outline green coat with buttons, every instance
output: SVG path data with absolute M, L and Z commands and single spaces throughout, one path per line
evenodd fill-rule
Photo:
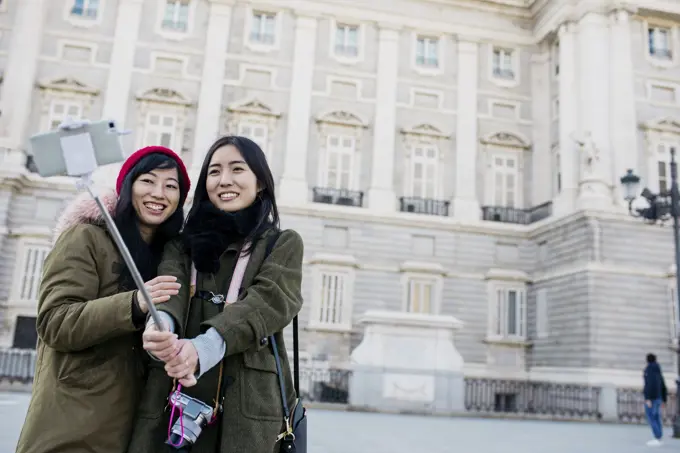
M 104 225 L 96 204 L 86 195 L 70 204 L 57 225 L 56 242 L 44 262 L 38 302 L 37 329 L 39 337 L 31 401 L 16 449 L 16 453 L 71 453 L 75 452 L 118 453 L 125 451 L 130 438 L 136 407 L 145 379 L 145 363 L 150 359 L 141 348 L 141 324 L 135 325 L 132 316 L 133 291 L 120 291 L 118 279 L 124 262 Z M 102 199 L 111 212 L 115 205 L 115 194 L 103 194 Z
M 290 368 L 282 331 L 300 311 L 302 304 L 301 290 L 303 242 L 299 234 L 291 229 L 280 233 L 269 256 L 265 258 L 267 243 L 275 232 L 269 231 L 254 247 L 244 276 L 238 301 L 226 306 L 214 304 L 197 296 L 191 297 L 190 283 L 191 261 L 180 241 L 168 244 L 159 271 L 159 275 L 175 275 L 182 284 L 179 294 L 158 308 L 173 317 L 180 337 L 193 338 L 213 326 L 227 343 L 221 379 L 223 409 L 217 423 L 205 427 L 191 453 L 273 453 L 278 450 L 277 437 L 284 429 L 283 412 L 275 359 L 267 337 L 274 334 L 279 350 L 285 380 L 289 407 L 293 407 L 296 400 Z M 150 367 L 148 380 L 140 403 L 128 453 L 144 453 L 165 452 L 170 411 L 167 407 L 167 398 L 172 389 L 173 382 L 165 373 L 162 363 L 153 361 Z M 197 290 L 223 294 L 227 292 L 240 245 L 235 244 L 227 248 L 220 259 L 220 270 L 215 274 L 197 274 Z M 182 390 L 188 395 L 214 407 L 220 375 L 220 364 L 202 375 L 195 387 Z

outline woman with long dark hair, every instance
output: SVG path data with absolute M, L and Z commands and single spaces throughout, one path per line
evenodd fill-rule
M 49 453 L 84 451 L 96 453 L 119 453 L 125 450 L 129 441 L 135 410 L 145 378 L 148 357 L 141 347 L 141 336 L 148 310 L 146 303 L 136 289 L 130 273 L 94 201 L 86 195 L 75 199 L 58 221 L 54 247 L 45 260 L 39 294 L 37 324 L 38 352 L 32 398 L 18 444 L 17 453 Z M 103 195 L 102 200 L 112 216 L 149 290 L 154 304 L 162 304 L 178 292 L 180 285 L 173 276 L 157 276 L 157 269 L 165 243 L 179 234 L 183 221 L 183 204 L 191 185 L 182 160 L 172 150 L 162 147 L 146 147 L 132 154 L 123 165 L 117 180 L 116 193 Z
M 178 434 L 168 435 L 169 427 L 179 420 L 167 403 L 175 378 L 183 394 L 202 402 L 209 410 L 209 421 L 193 444 L 187 446 L 192 453 L 272 453 L 285 426 L 276 360 L 267 338 L 273 335 L 277 343 L 286 389 L 285 400 L 291 409 L 297 404 L 282 332 L 302 307 L 301 290 L 303 243 L 299 234 L 292 230 L 280 231 L 273 178 L 262 150 L 252 141 L 243 137 L 229 136 L 218 139 L 208 151 L 196 187 L 193 205 L 187 218 L 181 241 L 168 243 L 159 271 L 177 277 L 182 286 L 180 293 L 158 308 L 170 330 L 158 331 L 151 321 L 144 334 L 144 348 L 165 365 L 151 368 L 129 452 L 134 453 L 166 452 L 170 445 L 178 448 L 183 442 Z M 183 430 L 192 431 L 185 416 Z M 176 332 L 182 339 L 175 341 L 172 332 Z M 241 283 L 235 288 L 232 279 Z

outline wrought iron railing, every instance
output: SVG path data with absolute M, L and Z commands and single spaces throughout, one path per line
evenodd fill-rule
M 400 197 L 400 211 L 421 214 L 441 216 L 448 216 L 449 206 L 449 201 L 440 200 L 415 197 Z
M 301 367 L 300 372 L 300 397 L 306 401 L 328 403 L 348 404 L 350 370 L 329 368 L 305 367 Z
M 644 397 L 641 389 L 637 388 L 617 388 L 617 396 L 618 420 L 623 423 L 636 424 L 647 424 L 644 405 Z M 676 398 L 674 393 L 669 392 L 666 405 L 662 412 L 662 416 L 664 425 L 668 425 L 672 424 L 676 405 Z
M 601 416 L 599 405 L 600 388 L 591 386 L 517 380 L 501 380 L 485 378 L 465 378 L 465 406 L 467 411 L 479 413 L 502 413 L 544 415 L 553 418 L 586 419 L 599 420 Z
M 544 219 L 552 215 L 552 202 L 547 202 L 529 209 L 524 209 L 496 206 L 482 206 L 482 220 L 527 225 Z
M 363 203 L 363 192 L 343 189 L 315 187 L 313 189 L 313 201 L 319 203 L 331 204 L 349 206 L 362 207 Z
M 31 349 L 0 349 L 0 381 L 8 381 L 11 383 L 19 382 L 17 383 L 28 384 L 32 382 L 35 374 L 35 365 L 37 354 L 35 350 Z

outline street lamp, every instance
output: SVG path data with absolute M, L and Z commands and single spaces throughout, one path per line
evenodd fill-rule
M 633 209 L 633 202 L 636 197 L 640 179 L 630 168 L 620 180 L 624 188 L 625 198 L 629 204 L 629 212 L 632 216 L 644 218 L 647 223 L 665 222 L 671 217 L 673 221 L 676 285 L 676 301 L 680 302 L 680 237 L 678 217 L 680 213 L 679 210 L 680 194 L 678 190 L 677 173 L 677 164 L 675 160 L 675 148 L 670 149 L 671 160 L 670 164 L 671 182 L 670 191 L 666 191 L 656 194 L 645 188 L 640 195 L 648 201 L 649 207 Z M 678 359 L 678 367 L 676 379 L 676 405 L 673 426 L 673 438 L 680 438 L 680 343 L 677 351 Z M 679 318 L 676 322 L 676 338 L 678 336 L 677 326 L 680 326 L 680 309 Z

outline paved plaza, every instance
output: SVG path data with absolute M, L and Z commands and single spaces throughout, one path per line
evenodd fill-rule
M 390 415 L 317 410 L 309 411 L 309 453 L 496 453 L 500 452 L 543 453 L 636 453 L 651 450 L 644 444 L 650 437 L 650 431 L 644 426 L 497 420 Z M 29 399 L 29 393 L 0 393 L 0 453 L 13 453 Z M 666 438 L 664 447 L 650 449 L 654 451 L 679 451 L 680 441 Z

